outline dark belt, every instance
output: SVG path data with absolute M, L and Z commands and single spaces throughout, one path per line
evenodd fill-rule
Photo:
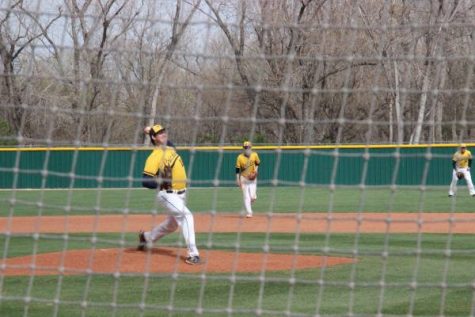
M 186 189 L 181 190 L 177 191 L 171 190 L 166 190 L 167 193 L 175 193 L 179 195 L 180 195 L 186 192 Z

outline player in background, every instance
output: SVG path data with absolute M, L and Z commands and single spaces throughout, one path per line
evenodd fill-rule
M 168 217 L 159 225 L 146 232 L 141 231 L 139 235 L 139 243 L 138 250 L 144 250 L 150 245 L 166 235 L 172 233 L 180 226 L 188 249 L 188 255 L 185 260 L 186 263 L 193 265 L 201 262 L 195 240 L 194 219 L 192 214 L 185 204 L 186 192 L 186 173 L 183 161 L 173 147 L 168 146 L 168 137 L 165 128 L 158 124 L 143 131 L 149 134 L 152 142 L 156 147 L 149 156 L 146 161 L 143 173 L 143 180 L 142 185 L 147 188 L 154 189 L 158 189 L 157 198 L 159 202 L 163 205 L 168 212 Z
M 260 162 L 259 156 L 256 152 L 252 151 L 252 143 L 246 140 L 243 144 L 243 153 L 239 154 L 236 161 L 236 166 L 235 170 L 236 174 L 236 182 L 237 186 L 241 188 L 243 193 L 243 198 L 244 204 L 246 211 L 246 218 L 251 218 L 253 214 L 252 208 L 251 204 L 257 199 L 257 177 L 258 169 Z
M 472 154 L 467 148 L 465 144 L 461 144 L 459 150 L 454 153 L 452 160 L 453 171 L 452 176 L 452 181 L 450 185 L 449 193 L 449 197 L 453 197 L 456 193 L 457 189 L 457 183 L 459 179 L 465 178 L 471 197 L 475 197 L 475 191 L 474 186 L 472 182 L 470 171 L 472 160 Z

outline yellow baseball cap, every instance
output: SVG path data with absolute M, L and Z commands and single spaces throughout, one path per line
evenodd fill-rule
M 165 131 L 165 128 L 159 124 L 155 124 L 157 125 L 152 126 L 150 132 L 151 130 L 151 134 L 154 135 L 159 134 L 161 132 Z
M 243 148 L 251 148 L 252 146 L 251 142 L 249 141 L 245 141 L 243 144 Z
M 461 143 L 463 144 L 460 144 L 461 149 L 462 148 L 466 148 L 467 147 L 465 143 Z

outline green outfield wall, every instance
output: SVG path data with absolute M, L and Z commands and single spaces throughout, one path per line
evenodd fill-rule
M 394 183 L 401 185 L 448 185 L 451 178 L 451 156 L 456 149 L 456 145 L 435 145 L 433 146 L 405 146 L 401 147 L 387 146 L 345 146 L 338 148 L 326 146 L 300 147 L 256 147 L 262 162 L 259 171 L 259 181 L 261 185 L 298 185 L 301 181 L 314 185 L 327 185 L 333 183 L 337 185 L 390 185 Z M 140 178 L 144 163 L 151 149 L 112 148 L 106 149 L 94 148 L 11 149 L 0 149 L 0 188 L 6 189 L 19 188 L 55 188 L 140 187 Z M 240 149 L 235 147 L 216 148 L 210 147 L 200 148 L 177 148 L 187 167 L 188 176 L 191 180 L 191 186 L 233 186 L 235 177 L 235 161 Z

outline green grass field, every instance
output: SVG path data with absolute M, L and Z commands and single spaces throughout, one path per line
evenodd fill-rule
M 308 187 L 303 190 L 297 187 L 260 187 L 258 191 L 258 199 L 253 208 L 257 212 L 294 212 L 298 211 L 311 212 L 326 212 L 330 210 L 337 212 L 352 212 L 356 211 L 375 212 L 415 212 L 419 211 L 432 212 L 475 212 L 475 198 L 470 197 L 465 188 L 460 188 L 459 194 L 456 199 L 447 197 L 447 188 L 430 188 L 422 192 L 417 188 L 405 188 L 397 189 L 394 193 L 388 188 L 368 188 L 363 191 L 353 188 L 337 188 L 333 193 L 327 188 Z M 60 215 L 65 214 L 65 206 L 71 206 L 69 214 L 94 214 L 96 209 L 101 214 L 118 214 L 128 207 L 129 213 L 147 213 L 157 208 L 154 201 L 154 191 L 142 189 L 127 190 L 123 189 L 107 190 L 77 190 L 73 191 L 57 190 L 46 191 L 32 190 L 22 190 L 15 192 L 15 199 L 13 212 L 15 216 L 29 216 L 41 214 L 46 215 Z M 189 208 L 194 212 L 206 212 L 212 210 L 220 212 L 231 212 L 240 211 L 242 204 L 241 193 L 238 188 L 191 188 L 187 196 Z M 7 216 L 11 210 L 12 191 L 0 191 L 0 205 L 5 207 L 0 208 L 0 216 Z M 38 207 L 41 202 L 42 208 Z
M 441 314 L 453 316 L 470 314 L 473 293 L 471 283 L 475 275 L 475 241 L 471 235 L 459 235 L 452 237 L 450 258 L 444 256 L 448 239 L 447 235 L 423 234 L 420 257 L 416 258 L 417 244 L 417 235 L 391 235 L 386 243 L 384 235 L 364 234 L 358 241 L 358 263 L 354 265 L 343 265 L 322 270 L 318 268 L 293 272 L 266 273 L 267 280 L 262 283 L 257 280 L 258 274 L 239 274 L 233 286 L 232 303 L 229 302 L 232 286 L 227 275 L 209 274 L 204 282 L 198 274 L 180 275 L 176 281 L 169 275 L 152 275 L 149 279 L 143 296 L 145 277 L 140 274 L 115 278 L 111 275 L 69 276 L 61 278 L 57 276 L 37 277 L 4 277 L 0 307 L 1 316 L 22 316 L 25 308 L 23 298 L 29 295 L 32 300 L 28 307 L 28 316 L 51 316 L 55 309 L 54 298 L 61 299 L 57 307 L 59 316 L 80 316 L 83 311 L 89 316 L 112 316 L 110 304 L 114 302 L 118 305 L 117 316 L 138 316 L 141 312 L 139 306 L 143 299 L 147 307 L 144 316 L 166 316 L 166 306 L 172 305 L 179 309 L 174 316 L 193 316 L 202 296 L 201 306 L 207 315 L 225 316 L 225 308 L 231 307 L 238 312 L 237 316 L 248 316 L 258 307 L 274 316 L 288 309 L 292 312 L 311 315 L 317 312 L 317 303 L 321 314 L 342 315 L 351 311 L 355 314 L 376 314 L 381 303 L 381 313 L 392 315 L 408 315 L 411 297 L 414 296 L 413 315 L 433 316 L 440 313 L 442 296 L 446 301 Z M 319 253 L 323 247 L 328 246 L 332 255 L 350 255 L 355 246 L 355 235 L 334 234 L 327 244 L 323 234 L 303 234 L 297 243 L 302 253 L 312 254 Z M 244 252 L 255 252 L 261 250 L 266 240 L 265 234 L 244 234 L 239 239 L 237 234 L 214 234 L 212 238 L 220 244 L 212 248 L 232 249 L 238 240 Z M 292 253 L 295 238 L 294 234 L 272 234 L 268 240 L 272 252 Z M 30 254 L 34 248 L 34 239 L 26 236 L 13 236 L 7 256 L 17 256 Z M 61 236 L 42 235 L 37 242 L 37 253 L 63 250 L 64 244 Z M 68 248 L 75 249 L 92 247 L 89 234 L 72 235 Z M 118 247 L 119 234 L 99 234 L 97 248 Z M 177 245 L 177 235 L 165 238 L 162 245 Z M 127 234 L 126 239 L 130 246 L 135 245 L 136 235 Z M 386 249 L 390 256 L 384 261 L 380 254 Z M 207 234 L 200 234 L 197 241 L 207 241 Z M 449 286 L 443 294 L 440 286 L 444 281 Z M 410 283 L 417 280 L 417 289 L 411 290 Z M 293 277 L 296 281 L 292 290 L 288 280 Z M 88 308 L 80 307 L 84 299 L 89 303 Z M 259 304 L 258 298 L 261 287 L 263 301 Z M 383 294 L 380 284 L 381 280 L 386 283 Z M 354 289 L 349 288 L 349 281 L 354 281 Z M 324 286 L 318 286 L 319 278 L 323 281 Z M 200 246 L 204 253 L 206 248 L 203 242 Z M 216 309 L 222 313 L 212 314 Z M 292 297 L 289 304 L 289 293 Z
M 356 249 L 358 261 L 354 264 L 294 271 L 267 272 L 261 282 L 259 273 L 237 274 L 234 283 L 228 274 L 207 274 L 204 280 L 200 274 L 180 274 L 177 279 L 170 275 L 151 275 L 148 279 L 141 274 L 116 277 L 112 275 L 19 277 L 0 277 L 0 316 L 197 316 L 196 308 L 202 308 L 202 316 L 229 316 L 227 309 L 232 308 L 234 316 L 255 316 L 258 309 L 266 316 L 307 316 L 375 315 L 379 312 L 387 316 L 403 315 L 426 316 L 442 315 L 453 316 L 473 315 L 475 268 L 475 240 L 473 235 L 418 234 L 332 234 L 328 237 L 323 234 L 280 234 L 251 233 L 197 234 L 197 240 L 202 253 L 208 248 L 234 251 L 238 242 L 242 252 L 261 252 L 267 242 L 272 253 L 293 253 L 296 244 L 303 254 L 321 254 L 327 248 L 329 255 L 351 256 Z M 389 189 L 368 189 L 363 192 L 353 188 L 338 188 L 332 196 L 328 189 L 306 188 L 303 192 L 298 188 L 259 188 L 259 202 L 255 205 L 256 212 L 328 211 L 331 207 L 333 211 L 414 212 L 419 210 L 435 212 L 473 212 L 475 201 L 461 188 L 457 200 L 446 198 L 446 188 L 431 188 L 423 193 L 417 189 L 400 189 L 393 195 Z M 120 213 L 124 207 L 135 213 L 145 213 L 154 208 L 152 190 L 110 190 L 100 191 L 85 190 L 72 192 L 71 200 L 72 214 L 95 214 L 94 207 L 99 206 L 99 213 Z M 62 235 L 41 234 L 37 241 L 30 235 L 12 235 L 6 248 L 6 236 L 0 235 L 0 250 L 5 256 L 10 257 L 64 250 L 92 248 L 91 234 L 71 234 L 66 248 Z M 64 214 L 68 199 L 68 191 L 18 191 L 13 211 L 14 216 L 39 215 L 38 201 L 43 203 L 42 215 Z M 214 210 L 237 213 L 241 207 L 240 191 L 234 188 L 192 189 L 189 194 L 189 205 L 194 212 Z M 97 248 L 118 248 L 122 233 L 98 234 Z M 8 215 L 11 192 L 0 192 L 1 216 Z M 161 241 L 162 246 L 182 246 L 181 235 L 174 234 Z M 126 246 L 136 246 L 136 234 L 125 234 Z M 386 250 L 388 258 L 381 256 Z

